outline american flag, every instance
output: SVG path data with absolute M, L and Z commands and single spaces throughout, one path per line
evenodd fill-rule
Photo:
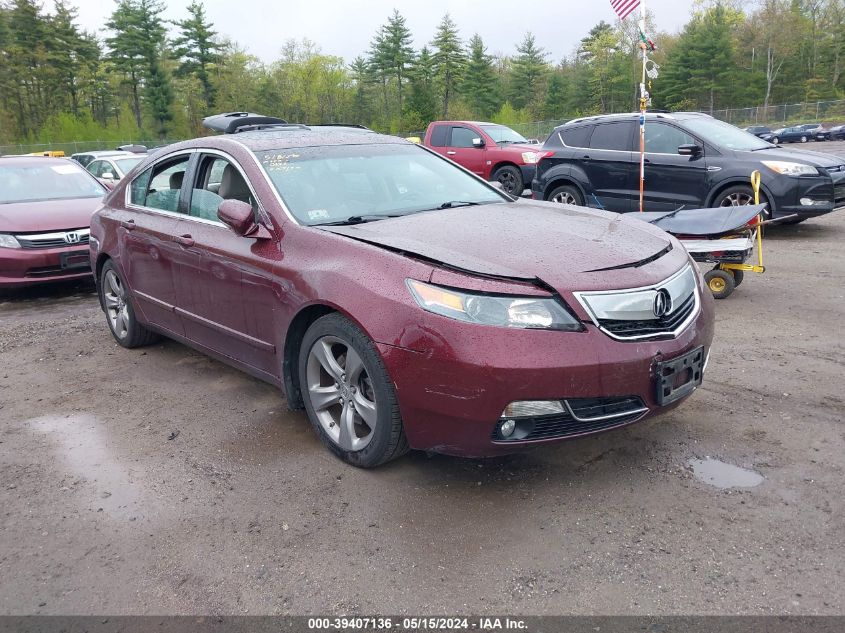
M 640 0 L 611 0 L 611 5 L 621 20 L 623 20 L 640 5 Z

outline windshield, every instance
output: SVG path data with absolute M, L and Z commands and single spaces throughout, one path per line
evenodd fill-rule
M 78 165 L 69 163 L 17 166 L 0 166 L 0 204 L 21 202 L 102 197 L 107 192 L 101 185 Z
M 131 157 L 133 158 L 118 159 L 113 161 L 123 174 L 127 174 L 130 170 L 142 160 L 142 157 Z
M 752 134 L 727 123 L 707 117 L 697 117 L 684 120 L 682 123 L 687 130 L 716 146 L 733 150 L 747 151 L 770 148 L 774 146 Z
M 303 224 L 316 225 L 344 221 L 357 215 L 375 219 L 436 209 L 447 203 L 477 204 L 504 203 L 507 199 L 480 180 L 434 154 L 415 145 L 395 144 L 373 144 L 272 150 L 255 153 L 291 213 Z
M 508 127 L 500 125 L 485 125 L 481 127 L 495 143 L 527 143 L 527 141 L 524 137 Z

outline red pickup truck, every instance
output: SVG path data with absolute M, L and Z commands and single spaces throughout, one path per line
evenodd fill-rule
M 463 121 L 437 121 L 428 125 L 423 144 L 489 181 L 499 181 L 506 192 L 519 196 L 526 187 L 530 187 L 536 170 L 536 164 L 545 155 L 538 145 L 532 145 L 522 136 L 506 126 L 492 123 Z

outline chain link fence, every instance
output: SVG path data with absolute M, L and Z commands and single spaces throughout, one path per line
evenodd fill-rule
M 740 127 L 752 125 L 765 125 L 771 127 L 784 127 L 797 124 L 806 123 L 842 124 L 845 120 L 845 100 L 832 100 L 770 106 L 766 107 L 761 106 L 748 108 L 715 110 L 712 115 L 717 118 Z
M 169 140 L 127 141 L 119 142 L 111 141 L 96 140 L 88 141 L 42 144 L 20 144 L 0 145 L 0 155 L 15 154 L 41 153 L 49 151 L 63 151 L 66 157 L 76 153 L 106 150 L 115 150 L 118 146 L 129 145 L 143 145 L 149 148 L 158 147 L 172 143 L 177 141 Z

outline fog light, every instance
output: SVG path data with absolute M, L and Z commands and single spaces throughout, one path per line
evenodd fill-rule
M 518 401 L 507 404 L 500 418 L 527 417 L 532 417 L 561 414 L 565 412 L 563 405 L 560 401 Z
M 499 431 L 500 435 L 504 438 L 508 438 L 514 433 L 516 426 L 516 422 L 513 420 L 506 420 L 499 424 Z
M 812 199 L 808 198 L 801 198 L 800 200 L 800 204 L 804 206 L 813 206 L 815 203 Z

